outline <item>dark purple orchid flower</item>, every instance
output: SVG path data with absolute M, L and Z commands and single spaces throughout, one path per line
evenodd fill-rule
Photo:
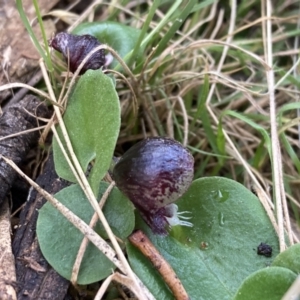
M 134 146 L 127 151 L 116 164 L 113 171 L 113 177 L 118 188 L 131 200 L 153 232 L 162 235 L 166 235 L 170 226 L 178 225 L 193 226 L 189 222 L 180 220 L 179 218 L 185 219 L 177 213 L 178 207 L 174 202 L 188 190 L 193 178 L 194 168 L 194 160 L 189 151 L 178 142 L 169 138 L 157 137 L 145 139 Z
M 74 73 L 77 69 L 83 60 L 92 50 L 101 45 L 101 44 L 94 36 L 88 35 L 75 35 L 64 32 L 60 32 L 49 43 L 49 45 L 58 51 L 62 53 L 67 62 L 69 58 L 69 65 L 70 71 Z M 106 58 L 104 49 L 100 49 L 93 54 L 88 60 L 82 68 L 79 74 L 83 74 L 90 69 L 95 70 L 100 68 L 106 65 Z

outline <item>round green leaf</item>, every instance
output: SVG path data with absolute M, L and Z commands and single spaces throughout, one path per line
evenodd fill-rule
M 219 177 L 210 177 L 195 180 L 188 191 L 177 203 L 180 211 L 189 211 L 186 215 L 192 217 L 189 221 L 195 225 L 191 228 L 187 227 L 175 226 L 168 237 L 161 237 L 153 234 L 140 218 L 136 226 L 144 230 L 160 252 L 171 265 L 182 282 L 191 299 L 232 299 L 243 280 L 252 273 L 270 264 L 273 259 L 258 255 L 257 246 L 262 242 L 267 243 L 273 247 L 273 255 L 279 254 L 278 240 L 271 223 L 257 197 L 242 185 L 232 180 Z M 138 252 L 134 247 L 128 244 L 127 249 L 130 262 L 134 270 L 148 287 L 157 299 L 172 299 L 168 288 L 163 284 L 157 272 Z
M 288 269 L 280 267 L 270 267 L 258 271 L 248 277 L 243 283 L 235 295 L 234 300 L 258 300 L 256 299 L 280 300 L 289 288 L 296 278 L 297 276 L 296 274 Z
M 83 239 L 82 233 L 75 227 L 49 203 L 46 203 L 39 212 L 37 224 L 37 235 L 41 250 L 45 258 L 56 271 L 65 278 L 70 279 L 72 270 L 77 254 L 78 250 Z M 133 206 L 129 200 L 123 196 L 117 188 L 114 188 L 108 198 L 103 210 L 106 217 L 115 235 L 124 240 L 132 231 L 134 227 L 134 219 Z M 98 281 L 108 276 L 115 267 L 92 243 L 88 244 L 80 269 L 78 279 L 78 284 L 87 284 Z M 81 189 L 78 185 L 73 185 L 60 191 L 54 196 L 79 217 L 88 224 L 94 213 L 93 209 Z M 101 181 L 99 200 L 109 184 Z M 103 230 L 98 221 L 95 230 L 100 234 Z M 102 236 L 106 239 L 106 234 Z
M 298 274 L 300 274 L 300 244 L 295 244 L 283 252 L 278 255 L 274 260 L 272 264 L 272 266 L 284 267 L 285 268 L 289 269 L 294 272 Z
M 63 118 L 75 153 L 84 171 L 86 171 L 89 163 L 95 158 L 95 162 L 90 175 L 91 186 L 96 194 L 99 183 L 109 168 L 119 132 L 120 126 L 120 108 L 119 99 L 114 87 L 113 81 L 100 70 L 89 70 L 79 79 L 70 97 L 66 111 Z M 55 139 L 54 138 L 53 144 L 54 159 L 56 171 L 60 177 L 72 182 L 77 182 Z M 62 138 L 60 128 L 57 129 Z
M 133 50 L 138 40 L 141 30 L 127 26 L 116 22 L 107 21 L 105 22 L 97 22 L 83 23 L 78 26 L 74 29 L 72 33 L 78 35 L 89 34 L 95 36 L 101 43 L 110 45 L 123 59 L 131 50 Z M 115 59 L 111 65 L 112 68 L 116 66 L 118 63 Z

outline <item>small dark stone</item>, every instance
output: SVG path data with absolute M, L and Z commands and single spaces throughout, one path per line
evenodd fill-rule
M 271 257 L 272 255 L 272 247 L 269 245 L 264 243 L 260 243 L 260 244 L 257 248 L 257 253 L 258 255 L 262 255 L 266 257 Z

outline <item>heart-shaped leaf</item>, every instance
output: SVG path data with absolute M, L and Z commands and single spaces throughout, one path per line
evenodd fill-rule
M 73 266 L 78 250 L 83 239 L 82 233 L 75 227 L 49 203 L 46 203 L 39 212 L 37 224 L 37 234 L 41 250 L 44 256 L 50 264 L 59 274 L 68 279 L 70 279 Z M 132 203 L 120 193 L 118 189 L 114 187 L 108 198 L 103 210 L 106 217 L 115 235 L 124 240 L 133 230 L 135 221 Z M 93 244 L 89 243 L 84 256 L 80 269 L 78 279 L 78 284 L 87 284 L 98 281 L 108 276 L 115 267 Z M 56 198 L 89 225 L 94 211 L 81 189 L 78 185 L 73 185 L 62 190 L 55 195 Z M 99 200 L 108 187 L 107 183 L 101 181 Z M 103 239 L 107 236 L 102 234 L 103 230 L 101 225 L 97 223 L 95 230 L 102 235 Z
M 120 108 L 119 99 L 112 80 L 100 70 L 89 70 L 79 79 L 70 97 L 66 111 L 63 118 L 75 153 L 84 171 L 86 171 L 89 163 L 95 159 L 95 161 L 90 176 L 91 185 L 96 195 L 99 183 L 109 168 L 119 132 L 120 124 Z M 76 182 L 75 178 L 57 143 L 55 138 L 53 144 L 54 159 L 56 172 L 59 176 L 69 181 Z M 61 137 L 61 132 L 58 127 L 58 131 Z
M 294 272 L 298 274 L 300 274 L 300 244 L 295 244 L 283 252 L 278 255 L 274 260 L 272 264 L 272 266 L 284 267 L 285 268 L 289 269 Z
M 78 35 L 89 34 L 95 36 L 101 43 L 110 45 L 123 59 L 131 50 L 133 50 L 138 40 L 141 30 L 127 26 L 116 22 L 107 21 L 105 22 L 97 22 L 83 23 L 78 26 L 74 29 L 72 33 Z M 118 63 L 115 59 L 111 65 L 112 68 L 116 66 Z M 140 49 L 139 56 L 141 53 L 142 49 Z
M 272 263 L 272 258 L 257 255 L 257 246 L 262 242 L 266 242 L 273 247 L 273 251 L 275 255 L 279 252 L 277 236 L 264 210 L 257 197 L 242 185 L 232 180 L 218 177 L 209 177 L 194 181 L 188 191 L 178 202 L 179 211 L 188 211 L 192 213 L 187 215 L 192 217 L 190 221 L 195 226 L 191 228 L 175 226 L 168 237 L 161 237 L 153 234 L 140 218 L 136 227 L 143 229 L 160 252 L 171 265 L 182 282 L 191 299 L 231 299 L 245 278 L 254 272 Z M 151 265 L 132 245 L 127 244 L 129 260 L 134 270 L 151 291 L 157 299 L 174 299 L 155 269 Z
M 270 267 L 258 271 L 250 275 L 243 283 L 239 289 L 233 300 L 251 300 L 264 299 L 281 300 L 283 296 L 294 281 L 297 276 L 295 273 L 288 269 L 280 267 Z

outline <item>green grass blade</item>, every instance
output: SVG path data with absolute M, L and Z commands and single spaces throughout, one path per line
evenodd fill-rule
M 191 146 L 187 146 L 188 149 L 192 150 L 193 155 L 194 153 L 198 153 L 202 154 L 206 156 L 210 156 L 219 158 L 230 159 L 231 157 L 224 155 L 217 154 L 201 150 L 195 147 Z
M 216 136 L 212 128 L 212 125 L 206 107 L 206 101 L 209 91 L 209 80 L 208 75 L 204 75 L 204 82 L 203 86 L 199 89 L 197 105 L 197 110 L 192 121 L 190 128 L 191 132 L 195 130 L 195 126 L 196 120 L 200 119 L 202 122 L 203 127 L 207 138 L 210 145 L 215 153 L 220 154 L 225 154 L 221 152 L 220 152 L 217 145 L 217 141 Z
M 46 59 L 45 61 L 49 71 L 52 72 L 53 72 L 53 68 L 51 59 L 50 58 L 50 54 L 47 37 L 46 38 L 46 33 L 43 24 L 43 22 L 39 7 L 37 1 L 38 0 L 33 0 L 33 2 L 35 9 L 37 17 L 40 27 L 42 35 L 44 42 L 46 53 Z
M 282 142 L 285 149 L 293 162 L 294 165 L 299 173 L 300 173 L 300 161 L 297 154 L 289 142 L 284 132 L 281 132 L 280 134 L 280 138 Z M 279 126 L 282 127 L 283 112 L 287 112 L 292 110 L 296 110 L 300 108 L 300 102 L 296 102 L 294 103 L 289 103 L 284 105 L 280 108 L 278 112 L 278 116 Z
M 255 129 L 261 133 L 264 139 L 270 158 L 271 160 L 272 158 L 271 152 L 272 154 L 271 145 L 271 140 L 269 135 L 267 131 L 261 126 L 250 119 L 244 115 L 235 111 L 227 110 L 223 113 L 223 116 L 226 115 L 234 117 L 246 123 L 250 126 Z
M 265 142 L 263 141 L 261 141 L 255 150 L 254 157 L 251 159 L 251 163 L 254 168 L 258 170 L 261 168 L 261 165 L 264 160 L 267 153 L 266 152 L 265 145 L 264 147 Z
M 176 32 L 180 27 L 186 19 L 191 12 L 195 5 L 198 1 L 194 0 L 190 0 L 181 13 L 176 18 L 168 32 L 165 35 L 161 40 L 158 45 L 156 49 L 155 54 L 157 56 L 161 54 L 168 46 L 169 41 L 172 39 Z
M 22 21 L 30 36 L 36 48 L 46 63 L 47 59 L 47 55 L 46 55 L 44 50 L 43 49 L 40 45 L 37 38 L 33 31 L 31 26 L 25 13 L 23 8 L 22 1 L 23 0 L 16 0 L 16 5 Z
M 147 32 L 150 26 L 150 24 L 157 9 L 161 2 L 160 0 L 155 0 L 150 8 L 149 12 L 146 19 L 144 23 L 139 37 L 135 47 L 130 55 L 128 65 L 131 66 L 140 48 L 145 35 Z
M 183 0 L 178 0 L 174 2 L 174 4 L 168 10 L 167 14 L 165 16 L 159 23 L 143 41 L 142 44 L 142 46 L 146 46 L 156 34 L 160 32 L 165 25 L 169 22 L 170 22 L 171 17 L 173 14 L 178 8 L 182 1 Z

